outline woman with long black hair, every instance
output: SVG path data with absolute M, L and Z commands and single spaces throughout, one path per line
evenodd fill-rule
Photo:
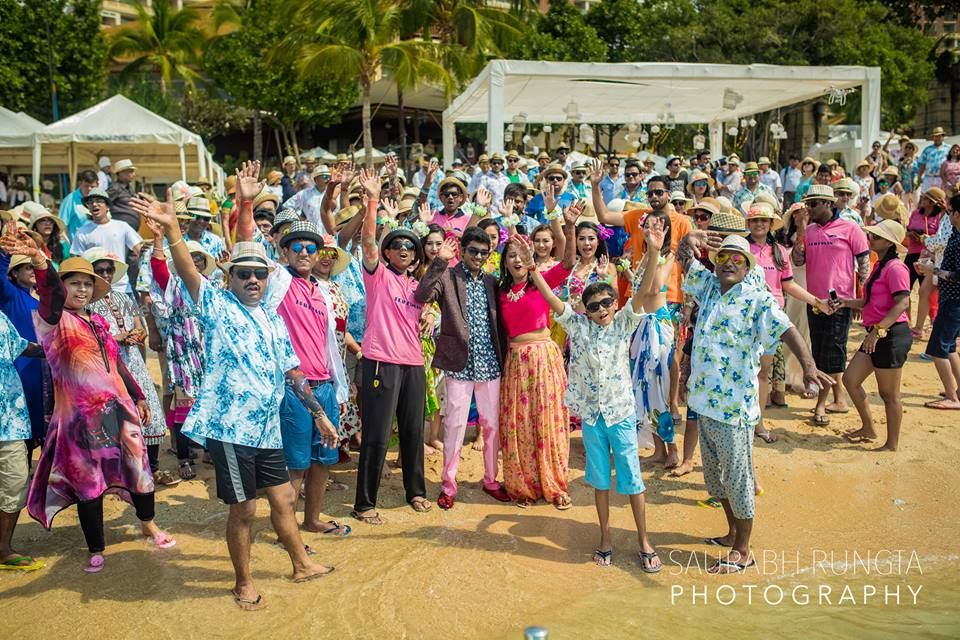
M 866 228 L 872 250 L 880 256 L 864 286 L 864 298 L 841 300 L 839 306 L 862 311 L 862 319 L 867 335 L 860 348 L 851 360 L 843 377 L 843 383 L 861 419 L 862 428 L 846 433 L 845 437 L 852 442 L 871 442 L 877 437 L 863 385 L 864 381 L 872 372 L 876 377 L 879 394 L 884 404 L 887 427 L 887 440 L 877 451 L 897 451 L 903 412 L 900 394 L 902 367 L 908 356 L 912 341 L 907 313 L 910 291 L 909 270 L 898 254 L 908 251 L 903 244 L 905 229 L 894 220 L 882 220 L 878 224 Z

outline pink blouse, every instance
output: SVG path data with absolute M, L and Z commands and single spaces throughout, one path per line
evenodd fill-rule
M 550 310 L 549 305 L 535 285 L 526 283 L 522 285 L 513 285 L 509 290 L 515 297 L 523 290 L 523 295 L 516 300 L 511 300 L 506 292 L 499 292 L 499 298 L 502 322 L 508 338 L 513 338 L 519 335 L 536 331 L 549 326 Z M 541 274 L 552 290 L 556 288 L 571 274 L 572 269 L 564 267 L 562 263 L 558 264 Z

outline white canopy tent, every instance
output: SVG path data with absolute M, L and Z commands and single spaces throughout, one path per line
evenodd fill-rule
M 216 185 L 222 188 L 225 177 L 223 170 L 214 163 L 200 136 L 163 118 L 123 96 L 116 95 L 96 105 L 50 125 L 33 134 L 33 151 L 32 168 L 34 191 L 38 189 L 40 175 L 44 170 L 68 172 L 73 189 L 78 167 L 96 167 L 98 158 L 103 155 L 109 155 L 113 161 L 123 158 L 130 158 L 137 167 L 139 176 L 146 182 L 172 182 L 179 179 L 191 182 L 205 175 Z
M 33 134 L 42 130 L 45 125 L 41 122 L 21 112 L 15 112 L 0 106 L 0 165 L 9 173 L 20 173 L 30 171 L 34 144 Z
M 489 151 L 504 151 L 504 126 L 520 114 L 530 123 L 568 123 L 570 102 L 575 103 L 577 122 L 592 124 L 656 123 L 669 114 L 671 121 L 680 124 L 709 124 L 710 151 L 715 157 L 722 154 L 723 123 L 819 97 L 836 90 L 860 87 L 863 93 L 861 111 L 862 127 L 866 132 L 864 154 L 869 153 L 869 142 L 876 137 L 880 122 L 880 69 L 875 67 L 831 67 L 678 63 L 590 63 L 496 60 L 490 62 L 463 92 L 443 112 L 443 156 L 448 163 L 453 156 L 456 122 L 487 123 L 487 146 Z

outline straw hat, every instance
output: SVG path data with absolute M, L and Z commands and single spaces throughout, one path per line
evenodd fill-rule
M 32 230 L 27 227 L 26 223 L 21 220 L 17 220 L 16 225 L 17 229 L 23 231 L 32 238 L 38 247 L 42 247 L 44 243 L 43 237 L 38 233 Z
M 263 190 L 255 197 L 252 203 L 252 207 L 254 210 L 259 206 L 265 202 L 272 201 L 278 208 L 280 204 L 280 198 L 275 194 L 265 190 Z
M 212 183 L 208 177 L 204 176 L 200 176 L 194 184 L 198 186 L 203 186 L 212 187 Z
M 11 259 L 7 271 L 8 274 L 20 266 L 31 263 L 31 258 L 28 256 L 19 254 L 11 255 Z
M 855 166 L 855 170 L 858 170 L 862 168 L 868 168 L 872 167 L 872 163 L 866 159 L 859 161 Z
M 86 261 L 92 265 L 100 261 L 108 260 L 114 263 L 115 271 L 111 284 L 115 284 L 124 278 L 127 272 L 128 266 L 121 258 L 101 247 L 93 247 L 83 252 L 81 257 Z
M 499 162 L 503 163 L 505 160 L 503 156 L 503 155 L 498 152 L 494 152 L 496 153 L 491 154 L 489 158 L 490 163 L 491 162 Z
M 229 270 L 236 267 L 266 268 L 272 272 L 275 267 L 267 257 L 264 247 L 258 242 L 242 241 L 235 244 L 232 252 L 230 261 L 226 262 L 223 266 L 224 271 L 229 272 Z
M 292 164 L 296 164 L 297 162 L 296 158 L 292 155 L 288 155 L 283 158 L 282 165 Z
M 281 226 L 285 224 L 289 224 L 301 220 L 299 212 L 293 209 L 287 208 L 283 209 L 275 216 L 273 225 L 270 230 L 271 235 L 276 234 Z
M 721 208 L 718 212 L 714 213 L 709 221 L 708 230 L 715 231 L 727 234 L 732 234 L 744 236 L 749 233 L 745 225 L 745 219 L 739 213 Z M 699 205 L 696 208 L 708 209 Z
M 88 261 L 81 257 L 70 257 L 61 262 L 58 274 L 62 282 L 68 276 L 72 274 L 83 274 L 93 277 L 93 295 L 90 301 L 92 303 L 104 297 L 111 289 L 111 284 L 99 276 L 94 272 L 92 264 Z
M 236 191 L 237 178 L 236 175 L 231 175 L 226 177 L 225 182 L 225 190 L 228 195 L 235 195 Z
M 690 210 L 692 212 L 698 210 L 702 210 L 714 215 L 718 214 L 721 210 L 719 203 L 713 198 L 705 198 L 692 206 Z
M 542 151 L 535 157 L 538 161 L 542 159 L 550 160 L 551 158 L 550 153 L 549 155 L 546 151 Z
M 945 135 L 944 129 L 939 126 L 934 128 L 931 132 L 931 137 L 939 135 Z
M 771 163 L 770 159 L 769 158 L 765 156 L 761 156 L 757 161 L 758 166 L 759 165 L 764 165 L 762 164 L 770 165 Z
M 745 164 L 744 169 L 744 173 L 751 172 L 755 172 L 759 173 L 759 167 L 757 162 L 750 161 Z
M 746 258 L 748 265 L 748 271 L 756 266 L 756 259 L 750 250 L 749 242 L 743 237 L 739 235 L 728 235 L 722 242 L 720 246 L 717 250 L 711 250 L 709 254 L 711 261 L 715 262 L 717 254 L 722 251 L 739 253 Z
M 515 149 L 511 149 L 506 153 L 505 158 L 510 159 L 515 159 L 519 160 L 520 159 L 520 155 L 519 154 Z
M 186 247 L 191 255 L 198 253 L 202 254 L 205 261 L 205 265 L 202 274 L 209 277 L 217 268 L 216 259 L 211 254 L 206 251 L 200 243 L 192 240 L 187 240 L 185 243 Z
M 876 216 L 884 220 L 893 220 L 902 223 L 906 220 L 908 213 L 906 207 L 899 197 L 890 192 L 880 197 L 874 204 L 874 211 Z
M 0 222 L 7 222 L 12 221 L 18 219 L 17 214 L 12 211 L 8 210 L 0 210 Z
M 753 200 L 754 203 L 768 203 L 779 216 L 781 212 L 781 204 L 775 195 L 768 191 L 763 191 L 756 195 Z
M 191 197 L 186 203 L 186 211 L 191 215 L 209 219 L 213 218 L 210 209 L 210 203 L 208 199 L 202 195 L 198 197 Z
M 755 200 L 747 210 L 746 215 L 746 221 L 763 219 L 767 219 L 771 221 L 770 231 L 775 232 L 783 227 L 784 223 L 781 217 L 777 215 L 774 209 L 770 204 L 763 202 L 757 202 Z
M 452 176 L 448 176 L 441 180 L 438 186 L 437 191 L 438 194 L 442 192 L 447 186 L 454 186 L 460 190 L 461 195 L 465 195 L 467 191 L 466 187 L 462 181 Z
M 562 176 L 565 180 L 569 177 L 566 171 L 561 164 L 554 163 L 550 165 L 540 173 L 541 178 L 545 179 L 549 176 L 554 174 L 558 174 Z
M 330 235 L 323 235 L 323 245 L 325 250 L 334 249 L 337 251 L 337 258 L 331 269 L 331 277 L 336 276 L 347 268 L 351 261 L 351 256 L 339 246 L 334 237 Z
M 899 179 L 899 171 L 894 167 L 886 167 L 881 174 L 881 177 L 887 177 L 891 178 L 895 181 Z
M 329 167 L 325 164 L 320 164 L 312 171 L 311 176 L 313 179 L 319 176 L 330 177 L 330 171 Z
M 50 215 L 51 213 L 47 208 L 36 202 L 30 201 L 26 201 L 22 205 L 21 213 L 28 221 L 32 221 L 35 217 L 43 215 Z
M 921 193 L 921 197 L 925 197 L 942 207 L 946 207 L 946 194 L 940 187 L 933 187 Z
M 860 189 L 856 181 L 851 178 L 847 177 L 834 182 L 832 186 L 835 194 L 842 192 L 849 193 L 854 197 L 858 197 Z
M 826 200 L 830 202 L 835 202 L 836 198 L 832 187 L 828 185 L 813 184 L 809 188 L 801 202 L 806 202 L 810 200 Z
M 735 154 L 731 154 L 727 159 L 728 164 L 734 165 L 738 165 L 739 167 L 740 160 L 739 156 Z
M 36 224 L 42 220 L 50 220 L 60 232 L 64 232 L 66 228 L 64 222 L 57 216 L 45 210 L 41 214 L 32 216 L 28 227 L 35 232 Z
M 715 199 L 716 202 L 721 211 L 725 211 L 730 213 L 734 213 L 742 217 L 742 213 L 733 206 L 731 201 L 727 197 L 723 196 L 717 196 Z
M 865 227 L 864 231 L 868 234 L 874 235 L 893 243 L 899 253 L 906 253 L 908 248 L 902 244 L 905 236 L 905 230 L 901 224 L 895 220 L 889 219 L 885 219 L 872 226 Z
M 121 159 L 116 162 L 113 166 L 112 171 L 114 174 L 127 170 L 136 170 L 137 168 L 130 159 Z
M 87 206 L 87 204 L 91 199 L 98 198 L 103 200 L 109 204 L 110 199 L 106 191 L 98 187 L 92 189 L 81 199 L 81 203 L 85 206 Z
M 280 171 L 274 170 L 267 173 L 267 184 L 271 186 L 275 186 L 279 184 L 284 174 Z
M 478 163 L 487 162 L 490 160 L 489 155 L 485 153 L 482 153 L 478 158 Z
M 812 164 L 815 172 L 819 168 L 820 162 L 809 156 L 804 157 L 800 164 L 801 169 L 805 164 Z

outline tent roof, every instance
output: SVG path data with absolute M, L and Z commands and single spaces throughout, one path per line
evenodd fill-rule
M 517 113 L 525 113 L 528 121 L 557 123 L 567 121 L 566 107 L 572 101 L 577 104 L 580 122 L 596 124 L 617 124 L 629 122 L 655 122 L 660 114 L 672 113 L 676 123 L 708 123 L 718 120 L 732 120 L 821 96 L 833 89 L 843 89 L 861 86 L 868 79 L 879 81 L 879 68 L 842 66 L 830 67 L 680 63 L 584 63 L 499 60 L 490 63 L 471 84 L 446 110 L 445 116 L 455 122 L 487 122 L 493 92 L 502 91 L 502 120 L 509 123 Z
M 152 112 L 121 95 L 116 95 L 94 106 L 47 126 L 37 137 L 43 143 L 91 143 L 100 142 L 111 143 L 193 145 L 202 145 L 201 137 Z
M 22 112 L 15 112 L 0 106 L 0 147 L 33 147 L 33 141 L 32 134 L 45 128 L 43 123 Z

